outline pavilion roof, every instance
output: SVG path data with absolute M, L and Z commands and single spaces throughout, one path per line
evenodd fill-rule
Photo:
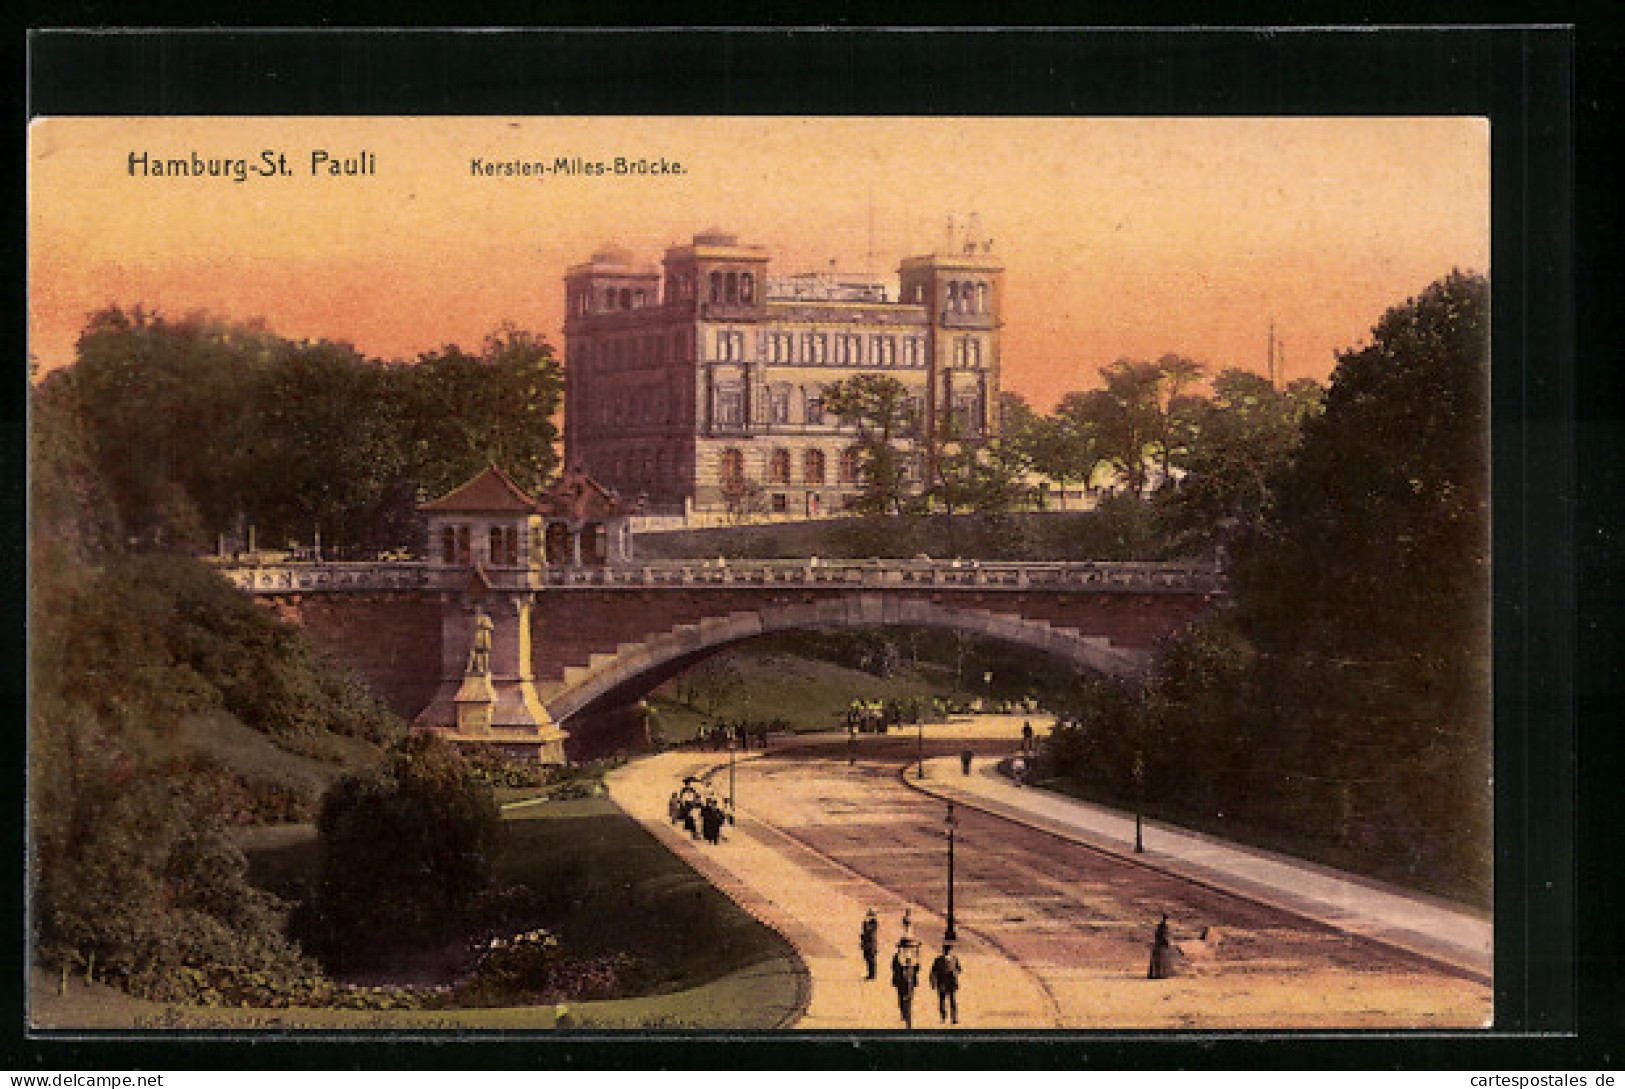
M 535 513 L 539 510 L 538 502 L 521 489 L 498 467 L 491 465 L 469 481 L 440 498 L 422 504 L 420 509 L 426 512 L 441 513 Z

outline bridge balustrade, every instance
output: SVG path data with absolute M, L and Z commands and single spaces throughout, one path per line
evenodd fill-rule
M 1213 592 L 1222 588 L 1222 577 L 1215 565 L 1141 562 L 1039 562 L 919 560 L 830 560 L 810 558 L 775 560 L 652 560 L 630 567 L 485 567 L 483 577 L 494 589 L 520 591 L 553 588 L 671 587 L 678 588 L 777 586 L 843 588 L 971 587 L 992 590 L 1075 590 L 1141 592 Z M 221 564 L 216 568 L 239 589 L 258 594 L 334 592 L 458 590 L 467 586 L 472 573 L 466 568 L 433 568 L 419 561 L 367 563 L 284 562 L 271 564 Z

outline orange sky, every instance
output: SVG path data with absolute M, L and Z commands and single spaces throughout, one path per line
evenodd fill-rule
M 111 303 L 263 321 L 282 336 L 347 341 L 369 355 L 404 359 L 449 342 L 472 348 L 504 320 L 560 340 L 563 271 L 611 239 L 656 263 L 665 247 L 714 225 L 771 248 L 773 275 L 836 266 L 854 272 L 872 269 L 893 278 L 900 258 L 940 247 L 949 215 L 962 227 L 972 211 L 1006 267 L 1004 384 L 1046 410 L 1065 391 L 1097 385 L 1096 370 L 1118 358 L 1180 353 L 1211 365 L 1264 370 L 1270 320 L 1285 348 L 1286 377 L 1327 377 L 1337 350 L 1362 344 L 1380 313 L 1455 267 L 1489 272 L 1489 129 L 1485 119 L 1023 119 L 596 118 L 45 119 L 32 126 L 30 146 L 30 351 L 46 369 L 69 362 L 86 314 Z M 469 162 L 562 157 L 679 160 L 682 176 L 474 177 Z M 264 149 L 285 155 L 292 175 L 231 180 L 129 176 L 129 156 L 257 159 Z M 336 178 L 310 175 L 311 151 L 375 155 L 376 175 Z

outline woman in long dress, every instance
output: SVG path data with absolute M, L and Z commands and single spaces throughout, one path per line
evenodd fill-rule
M 1163 913 L 1154 933 L 1148 972 L 1148 979 L 1161 979 L 1170 978 L 1173 974 L 1172 953 L 1167 914 Z

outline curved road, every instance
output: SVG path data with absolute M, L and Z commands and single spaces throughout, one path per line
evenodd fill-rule
M 961 805 L 956 808 L 955 912 L 965 973 L 960 1026 L 968 1028 L 1048 1028 L 1429 1027 L 1485 1025 L 1490 1017 L 1490 988 L 1400 950 L 1258 902 Z M 716 768 L 726 754 L 673 752 L 632 764 L 611 778 L 613 797 L 746 907 L 787 935 L 809 967 L 811 996 L 799 1029 L 902 1028 L 894 996 L 884 980 L 864 982 L 855 938 L 865 907 L 881 914 L 883 959 L 897 939 L 905 908 L 929 958 L 940 947 L 947 897 L 944 804 L 903 784 L 916 753 L 913 737 L 863 737 L 854 763 L 843 744 L 785 748 L 739 760 L 735 771 L 740 820 L 720 847 L 690 842 L 665 820 L 666 799 L 684 774 Z M 1146 980 L 1149 937 L 1163 911 L 1182 950 L 1180 974 L 1173 980 Z M 967 745 L 986 754 L 1010 752 L 1009 738 L 936 727 L 926 755 L 952 753 Z M 923 985 L 915 1009 L 915 1027 L 937 1027 L 936 999 Z M 726 795 L 726 766 L 711 781 Z

